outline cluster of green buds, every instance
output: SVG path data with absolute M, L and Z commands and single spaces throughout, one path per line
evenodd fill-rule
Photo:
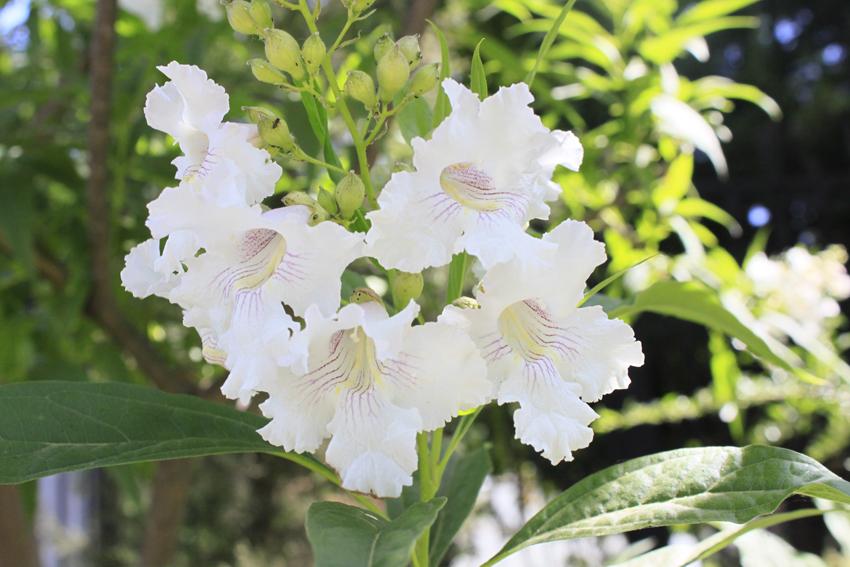
M 420 96 L 433 89 L 437 84 L 439 74 L 437 64 L 420 65 L 422 58 L 418 36 L 414 35 L 405 36 L 395 41 L 386 33 L 376 41 L 373 51 L 376 64 L 377 89 L 371 76 L 362 71 L 356 70 L 349 73 L 345 86 L 346 95 L 363 104 L 367 110 L 374 112 L 378 111 L 379 102 L 386 105 L 395 100 L 401 93 L 406 98 Z
M 229 23 L 234 30 L 245 35 L 254 35 L 259 36 L 265 29 L 273 27 L 273 21 L 271 13 L 271 8 L 266 0 L 225 0 L 225 7 L 227 18 Z
M 365 187 L 359 176 L 353 172 L 348 172 L 336 185 L 332 191 L 322 188 L 318 189 L 316 199 L 301 190 L 287 193 L 283 199 L 284 206 L 299 205 L 307 206 L 311 211 L 310 223 L 315 224 L 331 219 L 343 223 L 353 219 L 357 210 L 362 206 L 365 196 Z

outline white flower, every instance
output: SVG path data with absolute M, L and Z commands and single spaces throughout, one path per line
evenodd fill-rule
M 272 161 L 268 153 L 253 144 L 259 138 L 256 125 L 221 121 L 229 109 L 229 97 L 223 88 L 208 78 L 206 73 L 197 67 L 173 62 L 157 68 L 172 80 L 148 92 L 144 113 L 149 125 L 172 136 L 185 154 L 172 161 L 177 169 L 176 178 L 182 180 L 197 179 L 202 180 L 206 196 L 221 206 L 256 203 L 274 192 L 275 185 L 281 174 L 281 167 Z
M 341 276 L 347 266 L 363 252 L 362 236 L 348 231 L 333 222 L 322 222 L 315 226 L 307 224 L 310 213 L 307 207 L 294 206 L 262 212 L 259 206 L 221 208 L 207 202 L 198 192 L 186 187 L 166 189 L 152 207 L 149 222 L 154 238 L 176 233 L 194 235 L 197 248 L 203 248 L 203 253 L 190 255 L 181 260 L 186 269 L 167 297 L 194 315 L 187 320 L 226 354 L 226 365 L 232 372 L 222 389 L 226 396 L 245 400 L 274 369 L 271 361 L 284 350 L 290 334 L 299 327 L 285 311 L 282 304 L 289 306 L 295 315 L 302 316 L 311 304 L 327 315 L 337 312 L 340 302 Z
M 719 176 L 724 177 L 728 174 L 728 168 L 718 135 L 713 128 L 702 115 L 686 103 L 669 94 L 660 94 L 651 101 L 651 110 L 658 122 L 658 130 L 662 133 L 691 144 L 706 154 Z
M 412 484 L 411 476 L 417 465 L 415 442 L 417 432 L 437 429 L 461 411 L 489 401 L 492 388 L 486 377 L 486 367 L 471 339 L 459 328 L 441 322 L 410 327 L 420 308 L 413 302 L 391 318 L 376 301 L 363 304 L 350 304 L 328 319 L 314 305 L 307 309 L 305 330 L 294 337 L 290 348 L 303 354 L 288 370 L 282 370 L 274 382 L 265 385 L 270 397 L 259 407 L 272 421 L 260 431 L 265 439 L 290 451 L 316 451 L 326 437 L 332 437 L 325 453 L 327 462 L 341 472 L 342 487 L 383 497 L 398 496 L 403 486 Z
M 368 252 L 385 266 L 411 272 L 418 272 L 427 267 L 447 264 L 453 254 L 465 250 L 478 257 L 486 267 L 516 256 L 532 255 L 529 249 L 541 244 L 523 231 L 530 218 L 548 218 L 549 208 L 544 202 L 557 199 L 561 189 L 550 180 L 557 164 L 577 170 L 584 154 L 573 133 L 548 130 L 528 106 L 534 100 L 527 85 L 521 83 L 502 89 L 482 102 L 475 94 L 449 78 L 442 85 L 452 104 L 452 112 L 434 132 L 429 142 L 417 137 L 413 142 L 415 172 L 402 172 L 394 174 L 379 196 L 380 209 L 367 214 L 373 225 L 367 236 Z
M 572 459 L 572 451 L 587 446 L 593 437 L 588 424 L 598 416 L 587 404 L 616 389 L 629 385 L 628 366 L 641 366 L 643 359 L 640 343 L 635 341 L 632 329 L 622 321 L 609 319 L 600 306 L 577 308 L 587 279 L 595 267 L 605 261 L 604 245 L 593 240 L 592 230 L 584 223 L 567 220 L 543 238 L 554 246 L 539 265 L 524 266 L 517 260 L 497 265 L 486 273 L 476 294 L 481 309 L 448 309 L 441 319 L 465 323 L 488 364 L 489 376 L 496 384 L 498 403 L 520 402 L 514 418 L 518 438 L 533 447 L 554 463 Z

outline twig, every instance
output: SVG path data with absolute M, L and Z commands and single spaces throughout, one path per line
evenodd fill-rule
M 141 566 L 146 567 L 165 567 L 171 564 L 178 540 L 179 530 L 183 520 L 190 491 L 196 460 L 185 459 L 185 460 L 161 461 L 158 465 L 153 483 L 153 488 L 150 506 L 146 519 L 145 533 L 143 542 Z
M 31 523 L 25 513 L 19 488 L 15 486 L 0 486 L 0 551 L 0 567 L 40 567 L 36 547 L 31 530 Z

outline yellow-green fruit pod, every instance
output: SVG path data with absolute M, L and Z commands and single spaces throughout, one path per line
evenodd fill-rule
M 345 85 L 345 92 L 347 96 L 362 103 L 368 109 L 373 109 L 377 104 L 377 97 L 373 79 L 365 72 L 359 70 L 355 70 L 348 73 Z
M 399 39 L 396 44 L 408 60 L 408 63 L 411 68 L 415 67 L 421 59 L 421 53 L 418 35 L 407 35 Z
M 411 79 L 409 88 L 411 95 L 420 96 L 430 91 L 436 86 L 439 79 L 439 72 L 437 64 L 429 64 L 422 67 L 416 71 Z
M 419 298 L 423 290 L 424 284 L 424 280 L 421 273 L 410 273 L 397 271 L 392 278 L 392 296 L 395 307 L 399 309 L 404 308 L 411 300 L 415 300 Z
M 247 35 L 258 35 L 260 28 L 257 27 L 255 22 L 251 15 L 251 5 L 245 0 L 235 0 L 226 4 L 225 7 L 227 18 L 230 25 L 235 31 Z
M 356 288 L 353 292 L 349 299 L 349 303 L 360 304 L 364 304 L 374 302 L 384 305 L 380 296 L 374 291 L 372 289 L 363 287 L 364 288 Z
M 398 47 L 394 46 L 382 57 L 377 66 L 377 74 L 379 90 L 379 95 L 382 101 L 386 102 L 390 102 L 398 92 L 400 92 L 405 85 L 410 75 L 410 67 L 406 57 Z
M 374 58 L 376 62 L 380 61 L 386 53 L 387 53 L 393 48 L 394 44 L 392 37 L 388 34 L 383 34 L 376 42 L 373 49 Z
M 274 26 L 270 7 L 266 0 L 251 0 L 249 11 L 250 15 L 254 22 L 258 30 L 263 30 Z
M 336 185 L 335 194 L 336 201 L 339 207 L 340 215 L 347 220 L 352 218 L 356 210 L 361 207 L 365 196 L 365 188 L 363 182 L 355 172 L 350 172 Z
M 314 206 L 311 214 L 308 220 L 308 224 L 311 226 L 314 226 L 329 219 L 330 217 L 329 213 L 325 209 L 318 205 Z
M 304 42 L 302 48 L 302 56 L 308 73 L 313 74 L 317 73 L 326 55 L 326 47 L 318 32 L 316 32 L 308 37 Z
M 299 81 L 304 78 L 304 67 L 300 48 L 295 38 L 283 30 L 271 29 L 264 30 L 265 51 L 266 57 L 270 63 L 279 69 L 288 73 L 292 76 L 294 80 Z
M 320 189 L 318 190 L 317 197 L 317 201 L 320 206 L 333 216 L 340 210 L 332 192 Z
M 262 140 L 266 145 L 277 147 L 284 151 L 290 151 L 295 145 L 295 141 L 291 134 L 287 124 L 282 118 L 275 116 L 272 118 L 265 117 L 257 123 L 259 133 Z
M 293 191 L 285 194 L 283 198 L 283 204 L 286 206 L 302 205 L 313 209 L 316 204 L 316 200 L 303 191 Z
M 286 77 L 278 70 L 266 60 L 259 58 L 248 60 L 253 75 L 258 81 L 274 85 L 286 84 Z

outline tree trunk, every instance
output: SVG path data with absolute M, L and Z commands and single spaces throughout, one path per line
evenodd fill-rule
M 39 567 L 39 563 L 36 546 L 33 538 L 30 520 L 25 513 L 19 489 L 15 486 L 0 486 L 0 567 Z

